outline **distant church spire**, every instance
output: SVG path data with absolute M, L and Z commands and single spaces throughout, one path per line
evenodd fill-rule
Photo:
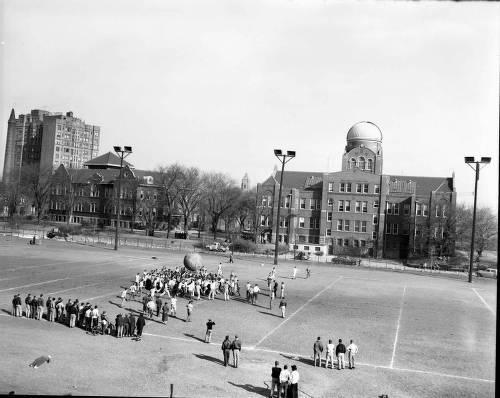
M 249 189 L 249 178 L 247 173 L 245 173 L 245 174 L 241 181 L 241 189 L 244 191 L 248 191 Z

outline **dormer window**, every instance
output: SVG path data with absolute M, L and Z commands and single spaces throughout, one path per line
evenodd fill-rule
M 373 161 L 372 159 L 368 159 L 367 162 L 367 169 L 371 171 L 372 169 L 373 171 Z
M 365 168 L 365 163 L 366 165 L 365 159 L 364 157 L 360 157 L 359 159 L 359 163 L 358 165 L 360 169 L 364 170 Z
M 355 158 L 351 158 L 350 161 L 349 165 L 351 169 L 355 168 L 356 166 L 356 160 Z

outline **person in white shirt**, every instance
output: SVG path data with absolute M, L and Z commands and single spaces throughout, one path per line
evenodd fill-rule
M 325 368 L 328 368 L 328 364 L 330 360 L 331 362 L 331 368 L 334 369 L 333 359 L 334 357 L 334 353 L 335 347 L 331 339 L 329 339 L 329 343 L 327 344 L 326 351 L 326 359 Z
M 176 309 L 177 299 L 175 295 L 173 297 L 172 295 L 170 302 L 171 300 L 171 316 L 176 316 Z
M 254 287 L 253 287 L 252 304 L 257 304 L 259 292 L 260 292 L 260 289 L 256 283 Z
M 126 301 L 127 295 L 127 289 L 124 289 L 121 294 L 121 298 L 122 300 L 120 306 L 122 308 Z
M 135 298 L 135 296 L 137 288 L 135 283 L 131 285 L 129 289 L 131 297 L 134 298 Z
M 282 398 L 280 397 L 286 398 L 287 396 L 287 392 L 290 380 L 290 372 L 287 365 L 284 365 L 284 366 L 280 374 L 279 381 L 280 382 L 279 387 L 278 398 Z
M 293 274 L 293 279 L 296 279 L 297 269 L 296 265 L 295 267 L 294 265 Z
M 96 304 L 94 308 L 91 312 L 91 328 L 98 326 L 97 324 L 98 322 L 99 312 L 98 307 Z
M 290 375 L 290 381 L 291 397 L 294 398 L 298 398 L 298 391 L 299 373 L 297 369 L 296 365 L 292 365 L 291 370 L 292 368 L 292 371 Z
M 356 344 L 355 345 L 352 339 L 350 341 L 350 345 L 347 347 L 348 355 L 349 369 L 355 369 L 355 357 L 358 352 L 358 348 Z

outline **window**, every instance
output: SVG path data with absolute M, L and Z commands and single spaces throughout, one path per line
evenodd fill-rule
M 423 216 L 428 216 L 428 207 L 425 203 L 422 207 L 422 212 Z
M 267 205 L 268 207 L 272 207 L 272 197 L 269 195 L 268 194 L 267 201 Z
M 346 188 L 346 192 L 351 192 L 351 183 L 346 183 L 346 187 L 344 188 Z
M 321 251 L 321 248 L 319 247 L 315 247 L 315 251 L 317 252 Z
M 446 217 L 446 211 L 447 207 L 448 206 L 444 205 L 442 207 L 442 217 Z
M 94 203 L 90 203 L 90 210 L 88 211 L 92 212 L 96 212 L 97 205 L 95 204 L 97 203 L 92 202 Z
M 396 215 L 399 215 L 399 203 L 394 203 L 394 212 L 392 212 Z
M 305 222 L 304 217 L 299 217 L 299 226 L 300 228 L 304 228 L 305 226 Z
M 310 221 L 310 228 L 313 229 L 318 229 L 319 227 L 319 218 L 311 218 Z
M 361 212 L 361 203 L 360 201 L 356 201 L 355 204 L 355 211 L 356 213 Z
M 262 215 L 260 217 L 260 224 L 261 226 L 265 226 L 266 224 L 266 216 Z
M 353 240 L 353 246 L 355 247 L 359 247 L 360 243 L 359 240 Z
M 366 240 L 361 240 L 360 243 L 361 247 L 366 247 Z
M 339 200 L 338 203 L 338 210 L 339 212 L 343 212 L 344 210 L 344 202 L 343 200 Z
M 331 183 L 328 183 L 328 192 L 333 192 L 333 183 L 329 182 Z
M 376 185 L 378 184 L 374 185 L 374 192 L 375 194 L 379 194 L 380 192 L 380 185 Z
M 349 240 L 347 239 L 343 239 L 343 246 L 349 246 Z
M 359 160 L 359 168 L 363 170 L 365 169 L 365 165 L 366 165 L 365 159 L 364 157 L 360 157 Z
M 409 215 L 410 211 L 410 205 L 408 204 L 404 204 L 403 208 L 403 212 L 405 216 Z
M 354 223 L 354 232 L 360 232 L 360 222 L 359 220 L 355 220 Z
M 352 170 L 355 166 L 356 168 L 356 160 L 355 158 L 351 158 L 349 164 L 349 166 Z
M 288 218 L 286 217 L 280 217 L 280 227 L 288 227 Z
M 372 239 L 377 239 L 377 231 L 373 231 L 372 234 Z
M 267 196 L 262 196 L 261 205 L 263 207 L 267 207 L 268 202 L 267 201 L 268 197 L 267 199 Z M 141 192 L 141 199 L 142 197 L 142 190 Z
M 345 183 L 340 183 L 339 188 L 339 192 L 345 192 Z
M 377 200 L 376 199 L 373 203 L 373 207 L 374 209 L 379 208 L 379 201 Z
M 364 201 L 360 204 L 362 204 L 362 211 L 363 213 L 367 213 L 367 201 Z
M 290 208 L 291 200 L 291 195 L 287 195 L 285 199 L 285 208 Z
M 375 215 L 373 217 L 373 225 L 378 225 L 378 217 L 379 216 Z
M 310 199 L 310 209 L 313 210 L 315 209 L 316 205 L 316 200 L 314 199 Z
M 421 225 L 417 224 L 415 226 L 415 236 L 421 236 L 421 234 L 422 230 Z
M 422 205 L 420 203 L 416 203 L 416 207 L 415 205 L 416 210 L 415 210 L 416 212 L 416 216 L 421 216 L 422 214 Z
M 361 221 L 361 232 L 365 232 L 366 234 L 367 230 L 367 221 Z
M 331 234 L 332 230 L 330 229 L 326 229 L 326 234 L 327 236 L 331 236 Z
M 369 184 L 363 184 L 363 193 L 366 193 L 366 195 L 369 191 Z
M 356 184 L 356 192 L 358 193 L 362 193 L 362 184 Z
M 345 203 L 345 212 L 350 212 L 350 200 L 346 200 Z
M 350 231 L 350 220 L 344 220 L 344 231 Z
M 373 161 L 372 159 L 368 159 L 367 162 L 367 169 L 371 171 L 372 169 L 373 171 Z
M 306 241 L 306 237 L 302 235 L 299 235 L 299 243 L 305 243 Z
M 330 212 L 327 212 L 327 221 L 332 221 L 332 214 L 334 213 Z
M 337 245 L 342 246 L 343 242 L 343 239 L 338 238 L 337 241 Z
M 309 251 L 310 250 L 309 246 L 305 245 L 304 248 L 305 251 Z
M 391 215 L 392 213 L 392 207 L 390 202 L 387 202 L 386 205 L 386 211 L 388 215 Z
M 343 220 L 338 220 L 337 223 L 337 231 L 342 231 L 343 229 Z
M 438 227 L 435 227 L 434 230 L 433 237 L 436 238 L 437 238 L 438 232 Z
M 333 199 L 334 198 L 328 198 L 328 205 L 329 207 L 333 207 L 334 202 Z
M 399 225 L 397 224 L 392 224 L 392 235 L 398 235 L 399 229 Z
M 305 209 L 306 207 L 306 200 L 304 199 L 300 199 L 300 207 L 301 209 Z
M 439 217 L 440 215 L 440 209 L 439 205 L 436 205 L 435 208 L 435 217 Z

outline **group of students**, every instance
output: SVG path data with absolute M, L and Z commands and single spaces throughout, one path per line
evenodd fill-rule
M 292 365 L 290 370 L 288 369 L 288 365 L 285 365 L 281 368 L 278 361 L 275 361 L 275 365 L 272 369 L 271 374 L 271 386 L 270 397 L 272 398 L 277 390 L 277 398 L 298 398 L 298 384 L 300 377 L 298 370 L 296 365 Z
M 12 301 L 13 308 L 12 315 L 16 317 L 24 317 L 31 319 L 42 320 L 45 314 L 45 319 L 50 322 L 56 322 L 67 325 L 70 328 L 78 327 L 94 334 L 104 334 L 115 335 L 118 337 L 125 335 L 133 336 L 140 339 L 145 324 L 145 320 L 142 313 L 136 318 L 133 314 L 125 315 L 120 314 L 116 317 L 114 325 L 109 319 L 106 311 L 100 312 L 97 305 L 92 306 L 89 302 L 80 302 L 78 298 L 73 301 L 70 299 L 65 303 L 61 297 L 57 298 L 49 296 L 45 301 L 43 294 L 38 297 L 28 294 L 24 301 L 25 304 L 23 312 L 22 301 L 20 294 L 16 294 Z M 123 333 L 124 327 L 127 332 Z
M 330 363 L 332 369 L 334 369 L 334 356 L 337 360 L 337 369 L 341 370 L 345 368 L 345 356 L 347 352 L 349 370 L 355 368 L 355 357 L 358 352 L 358 347 L 351 338 L 350 343 L 347 348 L 343 343 L 341 338 L 338 340 L 338 344 L 335 346 L 331 338 L 329 341 L 326 347 L 325 362 L 325 368 L 328 368 L 328 364 Z M 321 357 L 324 350 L 323 344 L 320 337 L 316 337 L 318 339 L 314 342 L 313 349 L 314 366 L 322 366 L 322 361 Z

